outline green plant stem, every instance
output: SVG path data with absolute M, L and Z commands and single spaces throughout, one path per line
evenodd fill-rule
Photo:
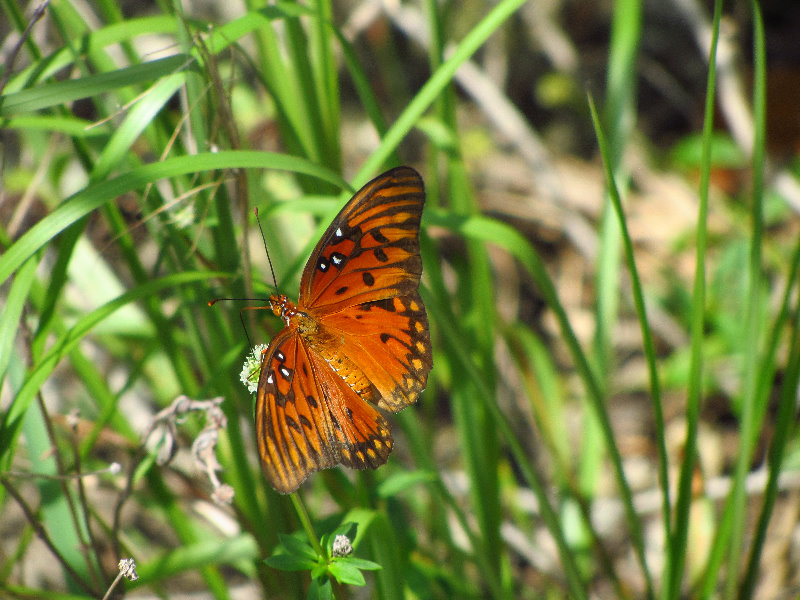
M 299 493 L 295 492 L 290 494 L 290 498 L 297 514 L 305 531 L 309 541 L 319 556 L 324 557 L 327 562 L 328 559 L 327 553 L 323 548 L 318 537 L 317 537 L 304 503 Z

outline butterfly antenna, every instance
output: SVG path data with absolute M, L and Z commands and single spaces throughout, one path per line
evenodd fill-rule
M 272 310 L 270 305 L 265 306 L 258 306 L 244 307 L 239 310 L 239 318 L 248 341 L 248 345 L 252 348 L 254 347 L 250 338 L 243 316 L 245 310 L 260 310 L 267 309 Z M 218 301 L 256 301 L 263 302 L 264 298 L 243 298 L 219 297 L 208 301 L 208 307 L 213 307 Z
M 277 282 L 272 262 L 270 257 L 263 230 L 260 220 L 257 207 L 254 207 L 254 213 L 258 224 L 269 266 L 272 276 L 274 285 L 277 291 Z

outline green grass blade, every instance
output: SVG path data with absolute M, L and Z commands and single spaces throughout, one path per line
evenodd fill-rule
M 270 168 L 312 175 L 344 188 L 348 185 L 337 175 L 301 158 L 280 154 L 245 151 L 227 151 L 169 158 L 163 161 L 142 166 L 115 178 L 94 184 L 69 198 L 55 211 L 40 221 L 11 246 L 0 258 L 0 283 L 4 282 L 25 260 L 71 224 L 113 199 L 133 190 L 142 189 L 148 184 L 167 178 L 204 171 L 238 168 Z
M 745 483 L 757 442 L 758 427 L 767 403 L 761 402 L 761 411 L 758 407 L 758 370 L 766 367 L 761 358 L 763 339 L 761 332 L 761 317 L 763 308 L 764 280 L 762 273 L 762 251 L 764 224 L 763 212 L 766 135 L 766 54 L 763 22 L 757 1 L 753 5 L 754 23 L 754 100 L 753 105 L 755 132 L 752 163 L 753 187 L 751 210 L 751 230 L 748 272 L 747 310 L 744 322 L 745 347 L 750 349 L 750 355 L 745 358 L 742 382 L 742 395 L 740 421 L 740 445 L 734 472 L 733 484 L 730 494 L 730 510 L 724 516 L 731 524 L 731 534 L 728 546 L 727 573 L 724 597 L 732 600 L 736 595 L 743 552 L 745 530 L 747 494 Z
M 687 424 L 683 460 L 680 470 L 673 532 L 668 548 L 668 559 L 665 576 L 665 598 L 676 600 L 680 595 L 686 558 L 689 521 L 692 497 L 692 480 L 695 472 L 697 455 L 697 440 L 702 392 L 704 326 L 706 310 L 706 262 L 708 202 L 711 160 L 710 153 L 713 124 L 716 72 L 716 57 L 722 1 L 716 0 L 710 50 L 703 132 L 703 149 L 696 234 L 696 252 L 695 275 L 693 284 L 690 332 L 691 338 L 691 350 L 689 382 L 686 415 Z M 710 568 L 705 575 L 712 580 L 716 569 Z
M 648 321 L 641 282 L 636 265 L 633 244 L 627 226 L 621 199 L 614 177 L 611 163 L 607 159 L 610 154 L 595 106 L 590 96 L 589 102 L 594 126 L 603 159 L 611 202 L 617 217 L 631 281 L 634 301 L 643 338 L 644 352 L 647 361 L 656 430 L 659 459 L 659 481 L 662 492 L 662 515 L 665 537 L 667 539 L 671 530 L 670 521 L 670 508 L 666 442 L 664 436 L 664 420 L 656 358 L 656 353 Z M 653 597 L 654 593 L 651 577 L 646 559 L 643 536 L 632 503 L 627 508 L 630 524 L 634 526 L 634 542 L 647 584 L 649 596 Z M 630 496 L 623 495 L 623 501 L 628 502 L 632 500 Z
M 177 55 L 105 73 L 51 83 L 44 84 L 0 97 L 0 117 L 6 117 L 25 112 L 31 112 L 98 95 L 121 88 L 151 81 L 183 69 L 192 68 L 194 61 L 191 57 Z
M 360 168 L 357 175 L 353 179 L 353 184 L 357 187 L 367 182 L 372 174 L 378 171 L 429 106 L 434 102 L 445 87 L 449 85 L 458 67 L 472 56 L 499 27 L 524 4 L 526 0 L 502 0 L 458 43 L 451 57 L 436 70 L 395 121 L 381 141 L 381 143 Z
M 22 265 L 12 283 L 0 318 L 0 388 L 5 378 L 8 370 L 17 333 L 21 323 L 21 318 L 29 291 L 35 279 L 35 274 L 39 261 L 36 257 L 31 257 Z
M 788 333 L 790 344 L 789 357 L 786 364 L 785 376 L 782 381 L 777 411 L 775 415 L 775 429 L 768 452 L 768 464 L 769 474 L 761 511 L 750 550 L 747 564 L 738 594 L 740 598 L 752 598 L 762 562 L 762 554 L 769 529 L 769 525 L 775 504 L 780 492 L 779 481 L 785 456 L 791 442 L 797 410 L 796 403 L 796 391 L 800 383 L 800 310 L 795 306 L 794 313 L 794 322 Z M 759 387 L 760 395 L 766 397 L 771 391 L 771 382 L 775 372 L 775 357 L 781 335 L 789 318 L 792 294 L 797 288 L 800 265 L 800 240 L 796 246 L 788 278 L 782 305 L 774 324 L 766 360 L 759 375 L 762 381 Z
M 0 435 L 2 439 L 11 439 L 19 425 L 19 421 L 28 408 L 42 384 L 48 377 L 64 355 L 74 348 L 91 329 L 115 311 L 136 300 L 150 296 L 161 290 L 173 288 L 179 285 L 211 279 L 225 274 L 210 272 L 186 272 L 172 275 L 149 282 L 134 289 L 109 302 L 83 317 L 53 345 L 33 369 L 22 388 L 16 396 L 13 403 L 4 415 Z
M 117 127 L 95 163 L 91 176 L 94 181 L 99 181 L 107 177 L 111 171 L 119 166 L 141 134 L 151 123 L 168 102 L 186 82 L 186 77 L 184 73 L 174 73 L 159 80 L 135 105 L 129 112 L 121 124 Z

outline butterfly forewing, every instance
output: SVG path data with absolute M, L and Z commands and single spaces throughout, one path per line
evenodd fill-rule
M 418 290 L 422 267 L 419 251 L 419 229 L 424 200 L 423 181 L 413 168 L 401 167 L 391 170 L 365 185 L 344 207 L 321 238 L 304 269 L 297 307 L 276 294 L 269 300 L 287 324 L 264 353 L 257 396 L 256 419 L 259 452 L 265 472 L 275 488 L 284 494 L 294 491 L 311 472 L 341 463 L 352 468 L 375 468 L 385 463 L 393 446 L 388 423 L 373 405 L 395 412 L 415 402 L 425 386 L 433 362 L 426 311 Z
M 412 168 L 400 167 L 391 170 L 366 185 L 348 202 L 325 232 L 304 269 L 300 290 L 299 306 L 305 308 L 314 307 L 317 313 L 329 313 L 360 303 L 390 297 L 417 290 L 422 269 L 419 251 L 419 229 L 424 200 L 424 188 L 420 177 Z

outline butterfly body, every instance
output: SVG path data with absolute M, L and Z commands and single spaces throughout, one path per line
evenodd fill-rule
M 419 226 L 424 200 L 423 182 L 415 170 L 402 166 L 385 173 L 363 187 L 338 214 L 317 245 L 304 270 L 297 305 L 279 293 L 270 296 L 270 308 L 286 324 L 263 353 L 256 405 L 256 433 L 263 470 L 277 491 L 284 493 L 294 492 L 311 472 L 341 464 L 354 468 L 376 468 L 386 462 L 393 444 L 388 424 L 376 406 L 393 413 L 415 402 L 426 385 L 432 359 L 426 311 L 418 290 L 422 267 L 419 252 Z

